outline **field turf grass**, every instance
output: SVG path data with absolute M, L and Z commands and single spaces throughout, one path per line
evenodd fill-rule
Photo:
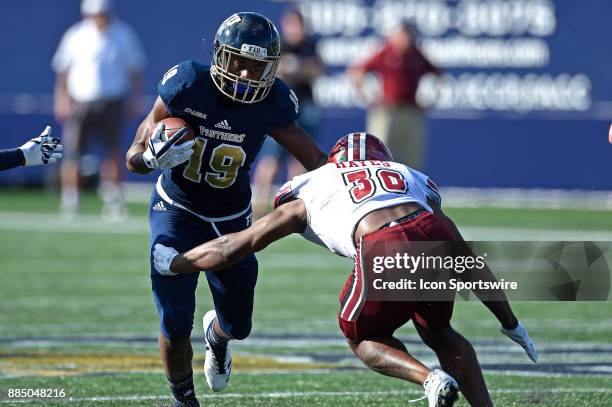
M 150 293 L 145 205 L 130 205 L 131 219 L 111 225 L 98 218 L 99 204 L 93 195 L 85 199 L 84 216 L 67 225 L 56 216 L 57 198 L 49 193 L 2 191 L 0 201 L 0 405 L 58 405 L 159 406 L 169 404 L 168 390 L 156 352 L 157 319 Z M 343 342 L 336 321 L 339 292 L 352 264 L 296 237 L 275 243 L 259 255 L 260 275 L 257 288 L 253 332 L 247 340 L 233 344 L 235 369 L 226 393 L 210 393 L 201 374 L 203 355 L 199 317 L 212 306 L 203 275 L 200 281 L 194 335 L 196 390 L 203 405 L 228 406 L 404 406 L 422 393 L 418 387 L 365 370 Z M 453 326 L 474 343 L 494 401 L 499 406 L 612 406 L 612 302 L 572 303 L 519 302 L 512 304 L 537 344 L 541 359 L 537 365 L 532 364 L 519 347 L 499 334 L 497 324 L 478 302 L 461 302 L 456 305 Z M 493 231 L 500 241 L 511 232 L 530 231 L 529 237 L 543 231 L 559 234 L 558 240 L 571 239 L 571 232 L 604 234 L 612 230 L 612 213 L 559 210 L 461 208 L 447 211 L 465 231 Z M 65 389 L 68 398 L 53 400 L 7 399 L 8 389 L 33 389 L 40 388 Z M 434 356 L 418 339 L 410 323 L 397 333 L 415 355 L 433 367 L 437 363 Z M 412 405 L 425 406 L 423 401 Z

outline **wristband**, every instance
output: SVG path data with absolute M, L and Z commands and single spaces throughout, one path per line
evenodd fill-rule
M 4 150 L 0 150 L 0 170 L 8 169 L 16 167 L 26 165 L 25 155 L 23 151 L 18 148 L 14 149 Z

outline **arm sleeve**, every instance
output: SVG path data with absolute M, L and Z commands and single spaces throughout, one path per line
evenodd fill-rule
M 273 205 L 274 209 L 283 204 L 291 201 L 295 199 L 302 199 L 299 195 L 302 190 L 302 188 L 306 183 L 309 177 L 310 173 L 306 173 L 301 175 L 296 176 L 291 180 L 286 182 L 278 191 L 275 195 Z
M 0 150 L 0 170 L 4 170 L 21 166 L 25 165 L 25 158 L 23 152 L 18 148 L 14 148 L 16 149 Z
M 291 181 L 287 181 L 277 192 L 274 197 L 273 204 L 273 209 L 275 209 L 283 204 L 295 199 L 295 195 L 293 190 Z
M 415 188 L 425 195 L 425 197 L 433 201 L 436 205 L 441 206 L 441 196 L 438 190 L 436 183 L 430 178 L 426 175 L 411 168 L 407 166 L 404 167 L 409 171 L 414 179 L 415 184 Z
M 425 182 L 426 184 L 426 188 L 425 190 L 428 198 L 429 198 L 439 206 L 441 206 L 441 196 L 438 190 L 437 186 L 434 181 L 427 177 Z
M 294 92 L 282 81 L 277 78 L 271 93 L 268 97 L 272 96 L 274 99 L 275 113 L 270 116 L 271 121 L 269 125 L 269 130 L 273 130 L 285 127 L 296 121 L 299 118 L 300 112 L 298 99 Z
M 168 70 L 160 81 L 158 87 L 158 92 L 160 97 L 166 106 L 170 115 L 177 116 L 182 112 L 184 108 L 188 103 L 190 88 L 194 81 L 196 74 L 190 61 L 186 61 L 174 66 Z

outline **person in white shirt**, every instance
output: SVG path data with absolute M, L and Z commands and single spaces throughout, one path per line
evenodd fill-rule
M 273 212 L 263 217 L 243 231 L 222 236 L 181 254 L 172 248 L 157 243 L 153 254 L 155 268 L 161 275 L 172 276 L 182 273 L 220 270 L 292 233 L 297 233 L 337 254 L 355 260 L 355 268 L 348 278 L 341 296 L 341 306 L 338 316 L 340 327 L 352 350 L 367 366 L 379 373 L 423 385 L 430 407 L 452 406 L 460 389 L 471 405 L 493 406 L 472 345 L 450 326 L 454 301 L 381 301 L 370 299 L 367 294 L 364 265 L 372 254 L 367 248 L 374 242 L 454 241 L 459 248 L 471 251 L 465 243 L 455 225 L 441 210 L 441 198 L 436 186 L 427 176 L 405 165 L 392 161 L 392 155 L 382 141 L 368 133 L 351 133 L 340 139 L 328 155 L 328 164 L 294 179 L 283 186 L 276 195 Z M 481 300 L 502 324 L 501 332 L 522 346 L 533 361 L 538 360 L 535 348 L 526 330 L 513 313 L 504 292 L 494 293 L 495 300 Z M 436 352 L 443 369 L 430 370 L 410 354 L 402 342 L 394 336 L 394 331 L 409 321 L 413 322 L 423 341 Z M 496 280 L 486 267 L 480 278 Z
M 145 55 L 137 36 L 130 26 L 112 14 L 112 0 L 83 0 L 81 4 L 82 20 L 70 27 L 64 35 L 52 60 L 52 67 L 56 73 L 56 82 L 54 98 L 54 112 L 56 119 L 64 125 L 65 158 L 62 163 L 60 174 L 62 192 L 61 207 L 62 212 L 71 216 L 79 211 L 79 159 L 83 150 L 96 135 L 107 150 L 101 164 L 101 191 L 104 204 L 104 213 L 114 218 L 123 216 L 125 212 L 122 194 L 119 186 L 121 162 L 120 132 L 126 113 L 136 116 L 140 113 L 140 97 L 142 74 L 145 64 Z

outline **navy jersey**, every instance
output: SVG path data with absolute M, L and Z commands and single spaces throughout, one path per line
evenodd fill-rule
M 195 131 L 197 136 L 193 154 L 188 162 L 163 172 L 160 183 L 163 190 L 172 200 L 202 215 L 212 217 L 224 217 L 240 212 L 249 206 L 251 197 L 249 170 L 267 134 L 276 129 L 287 126 L 296 120 L 300 114 L 296 96 L 285 83 L 277 78 L 268 96 L 262 101 L 252 104 L 246 104 L 230 101 L 219 92 L 211 78 L 209 66 L 193 61 L 185 61 L 170 69 L 159 83 L 159 94 L 171 116 L 185 119 Z

